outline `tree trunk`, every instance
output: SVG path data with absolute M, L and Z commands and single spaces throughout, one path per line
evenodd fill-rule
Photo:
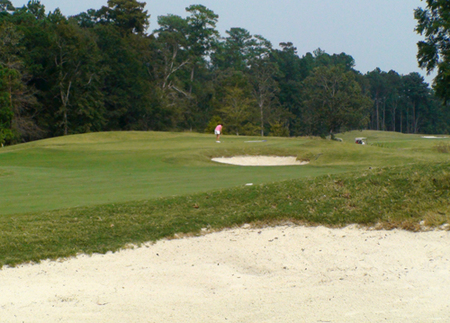
M 392 113 L 392 128 L 393 126 L 392 131 L 394 131 L 395 133 L 396 129 L 396 103 L 393 104 Z
M 400 112 L 400 133 L 403 133 L 403 113 L 401 109 Z
M 13 106 L 12 93 L 12 82 L 11 75 L 9 75 L 9 104 L 11 111 L 13 111 L 15 110 Z M 12 118 L 10 118 L 8 127 L 11 129 L 12 127 Z
M 67 109 L 64 110 L 64 117 L 63 115 L 64 122 L 63 120 L 64 124 L 64 135 L 68 135 L 68 124 L 67 113 Z
M 378 97 L 377 95 L 376 102 L 376 130 L 378 131 L 380 127 L 379 126 L 379 102 Z
M 263 108 L 263 104 L 260 104 L 261 118 L 261 137 L 264 137 L 264 119 Z
M 191 98 L 192 93 L 192 89 L 194 77 L 195 64 L 192 68 L 191 73 L 190 82 L 190 86 L 189 95 Z
M 415 124 L 414 133 L 418 133 L 419 129 L 419 125 L 418 127 L 419 124 L 420 116 L 419 117 L 420 113 L 417 113 L 417 116 L 414 123 Z
M 409 115 L 409 110 L 407 107 L 406 112 L 406 133 L 410 133 Z
M 64 135 L 68 135 L 68 110 L 69 100 L 72 82 L 70 81 L 68 86 L 67 91 L 64 91 L 62 82 L 61 84 L 60 82 L 60 92 L 62 105 L 63 113 L 63 121 L 64 131 Z

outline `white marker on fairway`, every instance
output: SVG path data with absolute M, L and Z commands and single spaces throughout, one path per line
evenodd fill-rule
M 252 183 L 247 183 L 246 186 L 252 186 L 254 184 Z

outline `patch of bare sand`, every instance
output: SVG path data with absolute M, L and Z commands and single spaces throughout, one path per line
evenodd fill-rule
M 440 137 L 436 136 L 421 136 L 421 138 L 428 139 L 445 139 L 449 137 L 443 136 L 438 136 Z
M 83 256 L 59 262 L 47 261 L 37 265 L 28 265 L 0 270 L 0 302 L 1 322 L 235 322 L 447 322 L 450 313 L 450 234 L 447 230 L 416 233 L 397 230 L 387 231 L 370 231 L 358 229 L 353 226 L 342 229 L 320 227 L 281 226 L 262 229 L 240 228 L 194 237 L 175 240 L 164 240 L 138 248 L 104 255 Z
M 304 165 L 310 162 L 297 160 L 297 157 L 293 156 L 235 156 L 233 157 L 224 157 L 212 158 L 212 161 L 222 163 L 243 166 L 279 166 L 300 165 Z

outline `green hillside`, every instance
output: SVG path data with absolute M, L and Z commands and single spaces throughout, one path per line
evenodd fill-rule
M 218 229 L 248 222 L 273 223 L 290 220 L 303 223 L 339 226 L 354 223 L 373 225 L 380 223 L 382 227 L 399 227 L 417 230 L 421 221 L 432 227 L 448 223 L 450 218 L 449 200 L 450 182 L 450 139 L 368 131 L 347 133 L 339 136 L 343 142 L 311 138 L 281 138 L 267 137 L 265 142 L 255 142 L 259 137 L 225 136 L 222 143 L 216 143 L 213 136 L 193 133 L 128 132 L 96 133 L 55 138 L 0 149 L 0 265 L 75 255 L 79 252 L 104 252 L 120 248 L 129 243 L 137 243 L 158 239 L 180 233 L 197 233 L 203 228 Z M 245 167 L 213 163 L 210 158 L 237 155 L 261 155 L 294 156 L 302 160 L 309 160 L 310 164 L 304 166 L 262 167 Z M 366 137 L 368 145 L 355 145 L 354 137 Z

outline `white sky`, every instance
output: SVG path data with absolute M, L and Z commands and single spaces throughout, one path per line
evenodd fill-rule
M 378 67 L 384 71 L 394 70 L 401 74 L 417 72 L 424 76 L 427 82 L 431 82 L 433 76 L 426 76 L 426 72 L 418 68 L 416 56 L 417 52 L 417 42 L 422 38 L 413 31 L 416 25 L 413 12 L 416 7 L 425 7 L 426 3 L 420 0 L 201 0 L 163 0 L 151 1 L 139 0 L 147 3 L 146 9 L 151 16 L 149 32 L 157 28 L 157 16 L 170 13 L 186 17 L 185 7 L 199 3 L 214 11 L 219 17 L 218 29 L 223 37 L 226 31 L 233 27 L 245 28 L 252 34 L 259 34 L 271 41 L 275 48 L 281 42 L 292 42 L 297 49 L 300 57 L 308 52 L 312 52 L 319 47 L 330 54 L 345 52 L 355 58 L 357 70 L 364 74 Z M 58 6 L 65 16 L 75 15 L 91 8 L 96 9 L 107 5 L 107 0 L 40 0 L 46 9 L 53 11 Z M 23 6 L 29 0 L 10 0 L 17 7 Z

